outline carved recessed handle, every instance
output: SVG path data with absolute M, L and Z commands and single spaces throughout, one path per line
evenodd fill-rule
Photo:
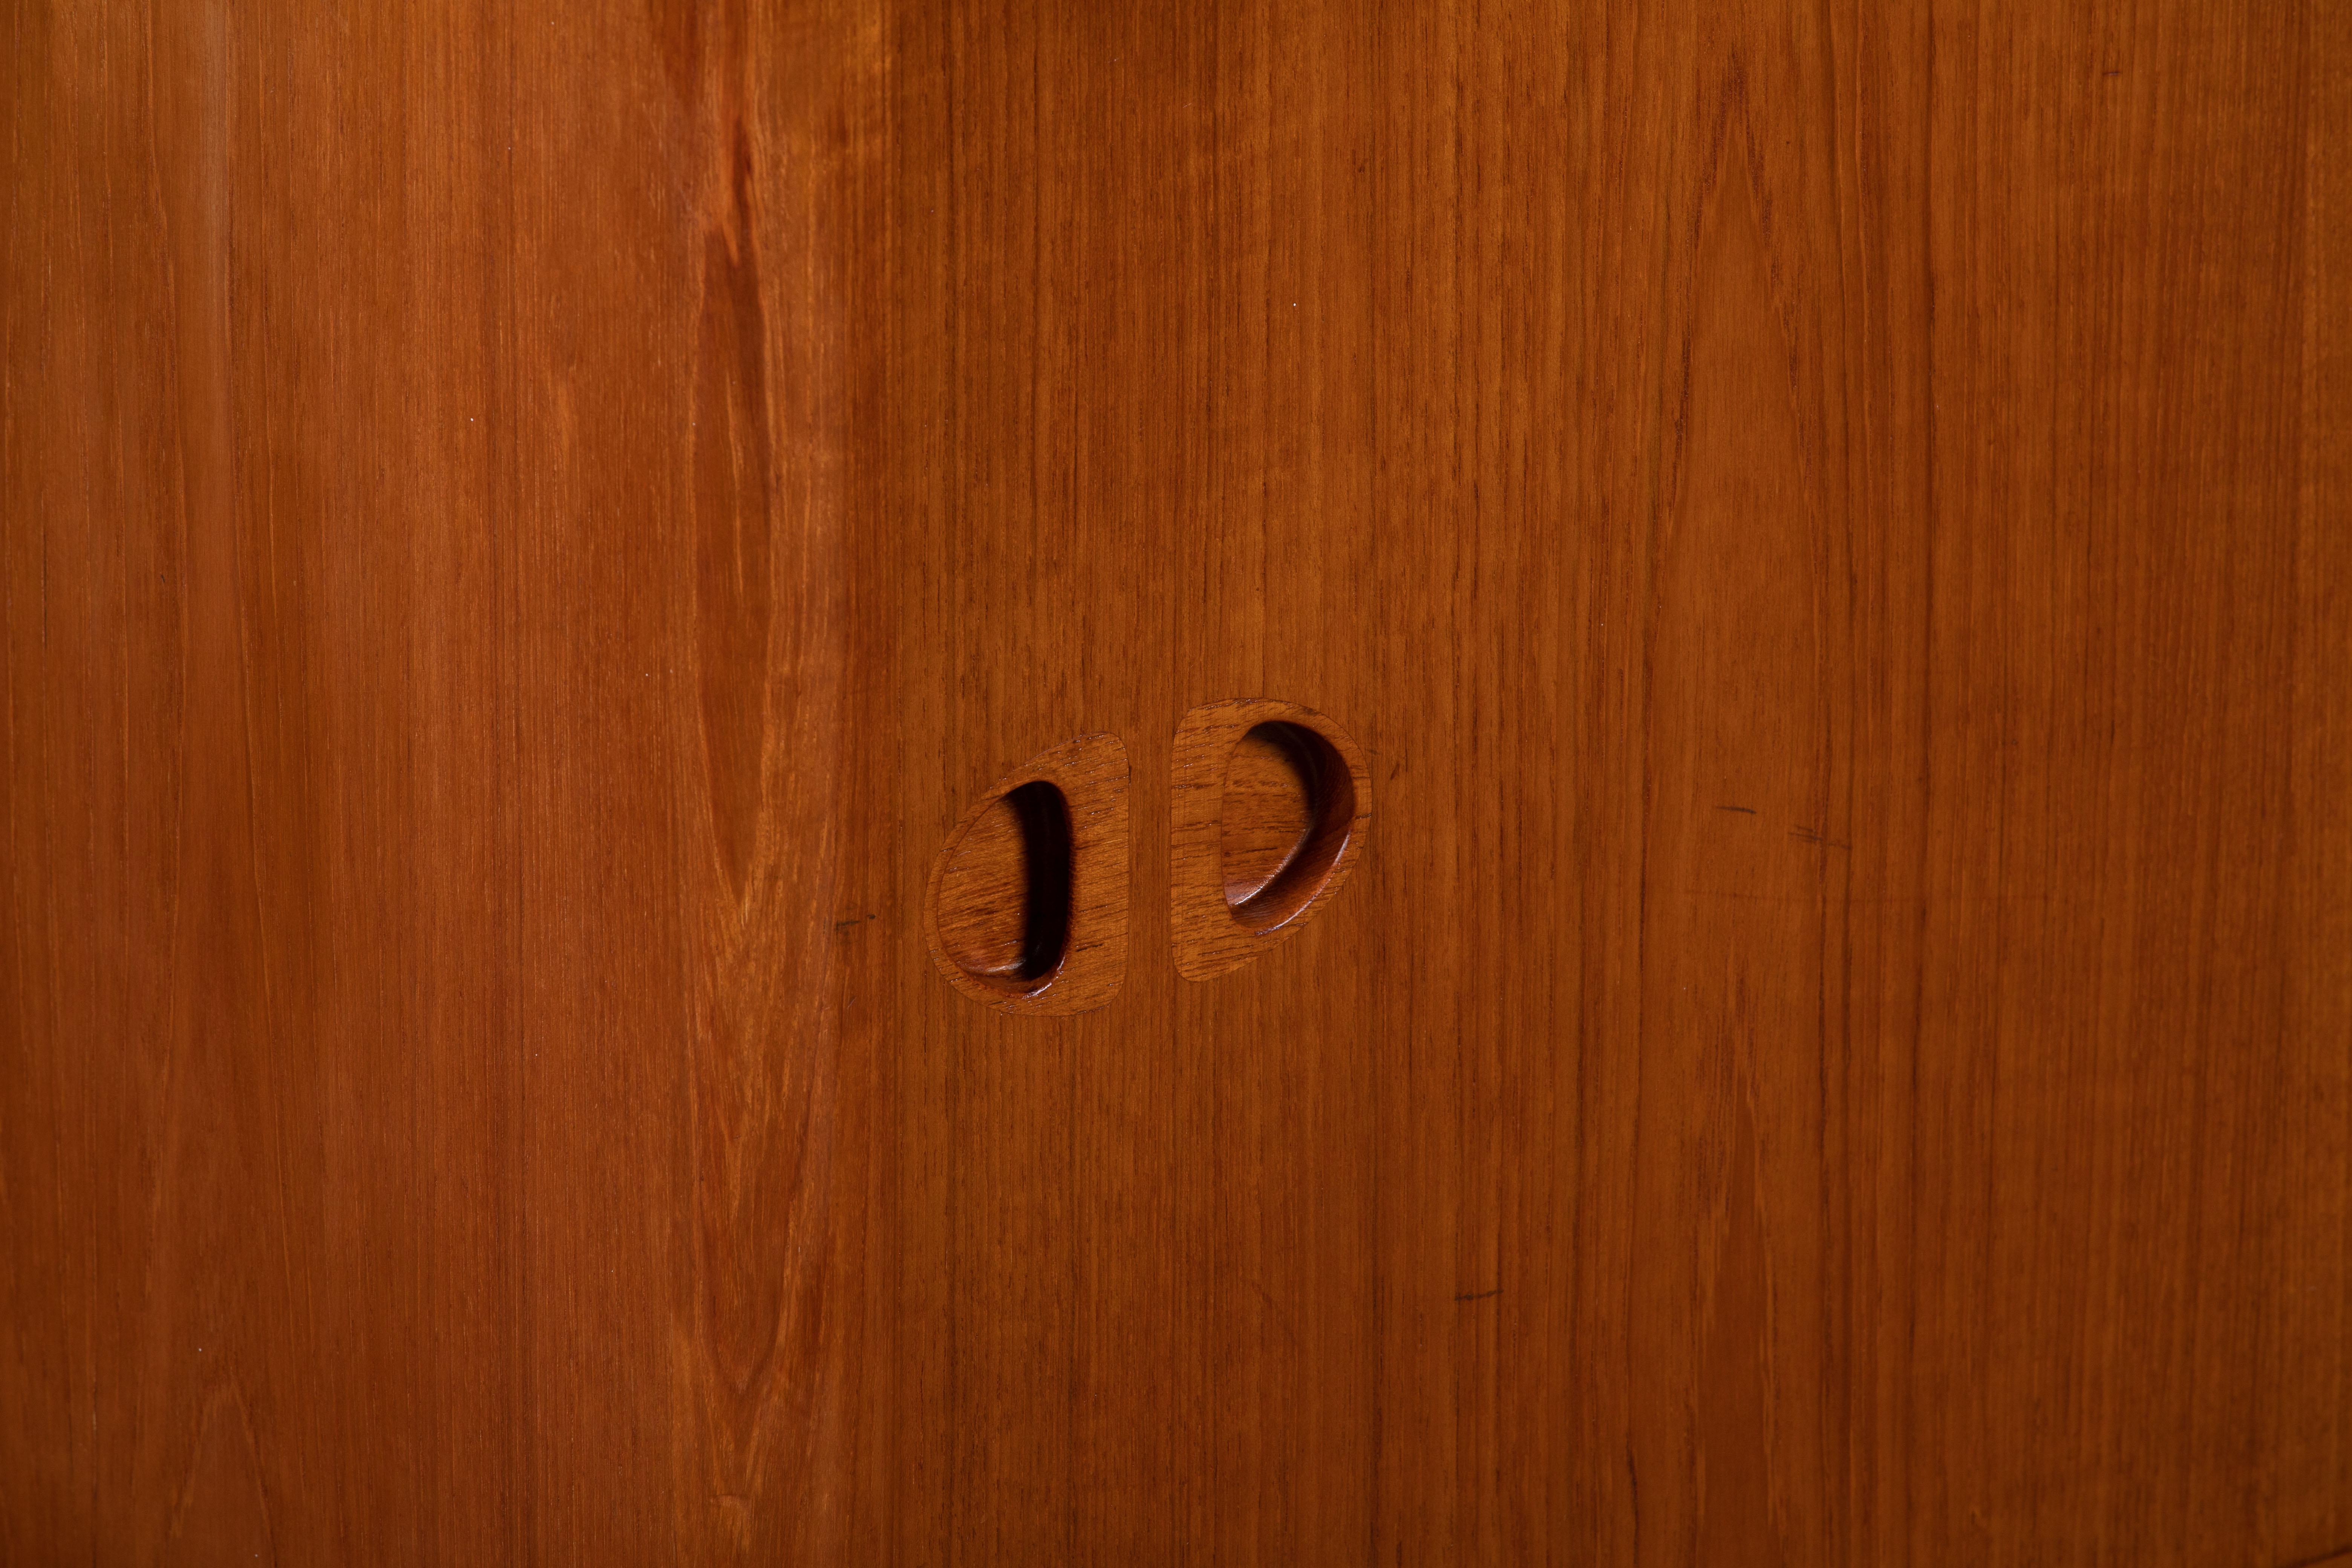
M 1370 819 L 1370 773 L 1360 750 L 1330 718 L 1297 705 L 1265 698 L 1207 704 L 1187 712 L 1175 735 L 1171 807 L 1171 942 L 1176 967 L 1187 978 L 1202 980 L 1235 969 L 1294 932 L 1336 892 L 1361 855 Z
M 935 963 L 960 992 L 1006 1012 L 1044 1015 L 1071 1015 L 1103 1005 L 1116 994 L 1124 979 L 1129 891 L 1128 760 L 1117 737 L 1097 733 L 1073 740 L 1040 754 L 992 786 L 954 828 L 933 867 L 927 900 L 927 926 Z

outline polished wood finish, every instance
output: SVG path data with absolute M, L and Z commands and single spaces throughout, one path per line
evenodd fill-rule
M 1372 824 L 1372 783 L 1366 754 L 1334 720 L 1300 704 L 1264 698 L 1230 700 L 1194 707 L 1178 723 L 1171 745 L 1170 866 L 1171 955 L 1177 971 L 1188 979 L 1202 982 L 1243 966 L 1300 932 L 1345 884 L 1367 851 Z
M 967 996 L 1010 1013 L 1053 1016 L 1091 1011 L 1116 996 L 1126 974 L 1129 899 L 1129 769 L 1127 752 L 1116 735 L 1082 736 L 1041 753 L 990 789 L 950 835 L 934 864 L 926 900 L 927 929 L 940 973 Z
M 1268 724 L 1254 727 L 1232 748 L 1221 805 L 1220 850 L 1226 903 L 1234 908 L 1263 894 L 1268 886 L 1294 868 L 1329 808 L 1318 787 L 1320 759 L 1309 747 L 1296 726 Z
M 2311 1563 L 2352 1538 L 2352 9 L 2317 0 L 1813 6 L 1783 0 L 1019 5 L 918 0 L 311 7 L 23 0 L 6 20 L 0 975 L 0 1559 L 11 1563 Z M 956 993 L 926 950 L 928 871 L 956 822 L 1025 757 L 1096 731 L 1130 749 L 1130 964 L 1114 1000 L 1078 1017 L 1013 1016 Z M 1261 962 L 1194 984 L 1171 962 L 1171 731 L 1187 710 L 1240 693 L 1333 714 L 1364 751 L 1379 816 L 1360 874 Z

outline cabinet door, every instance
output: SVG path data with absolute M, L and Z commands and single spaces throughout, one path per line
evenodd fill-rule
M 8 22 L 0 538 L 0 1560 L 15 1563 L 2315 1564 L 2352 1539 L 2352 14 L 2319 0 L 1826 7 L 1765 0 L 992 5 L 929 0 L 109 6 L 30 0 Z

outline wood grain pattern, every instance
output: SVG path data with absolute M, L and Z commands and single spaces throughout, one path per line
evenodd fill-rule
M 1371 774 L 1363 752 L 1335 721 L 1308 708 L 1273 698 L 1227 700 L 1196 706 L 1184 714 L 1173 735 L 1169 851 L 1172 956 L 1177 972 L 1190 980 L 1206 981 L 1252 962 L 1301 931 L 1340 890 L 1367 852 L 1373 816 Z M 1251 743 L 1263 728 L 1284 725 L 1303 728 L 1329 750 L 1322 764 L 1334 775 L 1329 798 L 1286 786 L 1287 761 Z M 1276 882 L 1294 857 L 1304 857 L 1295 886 Z M 1269 762 L 1278 786 L 1269 793 L 1263 780 Z M 1274 905 L 1253 919 L 1259 902 Z
M 1125 748 L 1115 735 L 1085 735 L 1048 749 L 992 786 L 955 827 L 934 862 L 925 902 L 927 935 L 938 970 L 959 992 L 1007 1013 L 1058 1016 L 1093 1010 L 1115 998 L 1126 975 L 1129 895 L 1129 771 Z M 1031 902 L 1044 891 L 1032 886 L 1035 848 L 1006 804 L 1014 794 L 1034 784 L 1054 789 L 1063 839 L 1055 893 L 1063 901 L 1049 955 L 1022 952 L 1032 932 Z
M 1295 866 L 1322 815 L 1315 777 L 1318 761 L 1295 738 L 1297 731 L 1259 725 L 1244 734 L 1229 755 L 1219 832 L 1219 847 L 1226 900 L 1229 906 L 1249 901 Z
M 2352 1546 L 2352 10 L 2320 0 L 1976 0 L 1916 8 L 1654 0 L 1097 5 L 934 0 L 289 6 L 19 0 L 7 10 L 0 545 L 0 1562 L 2315 1563 Z M 940 981 L 923 934 L 929 863 L 971 803 L 1042 746 L 1102 731 L 1131 746 L 1130 971 L 1110 1004 L 1076 1017 L 1008 1016 Z M 1295 940 L 1204 985 L 1175 973 L 1167 828 L 1178 717 L 1235 692 L 1270 693 L 1342 718 L 1379 795 L 1379 847 Z

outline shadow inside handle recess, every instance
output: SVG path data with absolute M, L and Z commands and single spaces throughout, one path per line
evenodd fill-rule
M 1069 806 L 1060 788 L 1038 779 L 1006 792 L 976 817 L 953 852 L 940 891 L 940 941 L 950 958 L 969 975 L 1022 989 L 1034 989 L 1056 974 L 1067 955 L 1074 899 L 1074 847 Z
M 1229 760 L 1222 810 L 1221 842 L 1225 899 L 1235 921 L 1259 933 L 1277 929 L 1304 911 L 1328 880 L 1348 841 L 1356 810 L 1356 795 L 1349 768 L 1328 740 L 1307 725 L 1277 721 L 1255 725 L 1236 743 Z

